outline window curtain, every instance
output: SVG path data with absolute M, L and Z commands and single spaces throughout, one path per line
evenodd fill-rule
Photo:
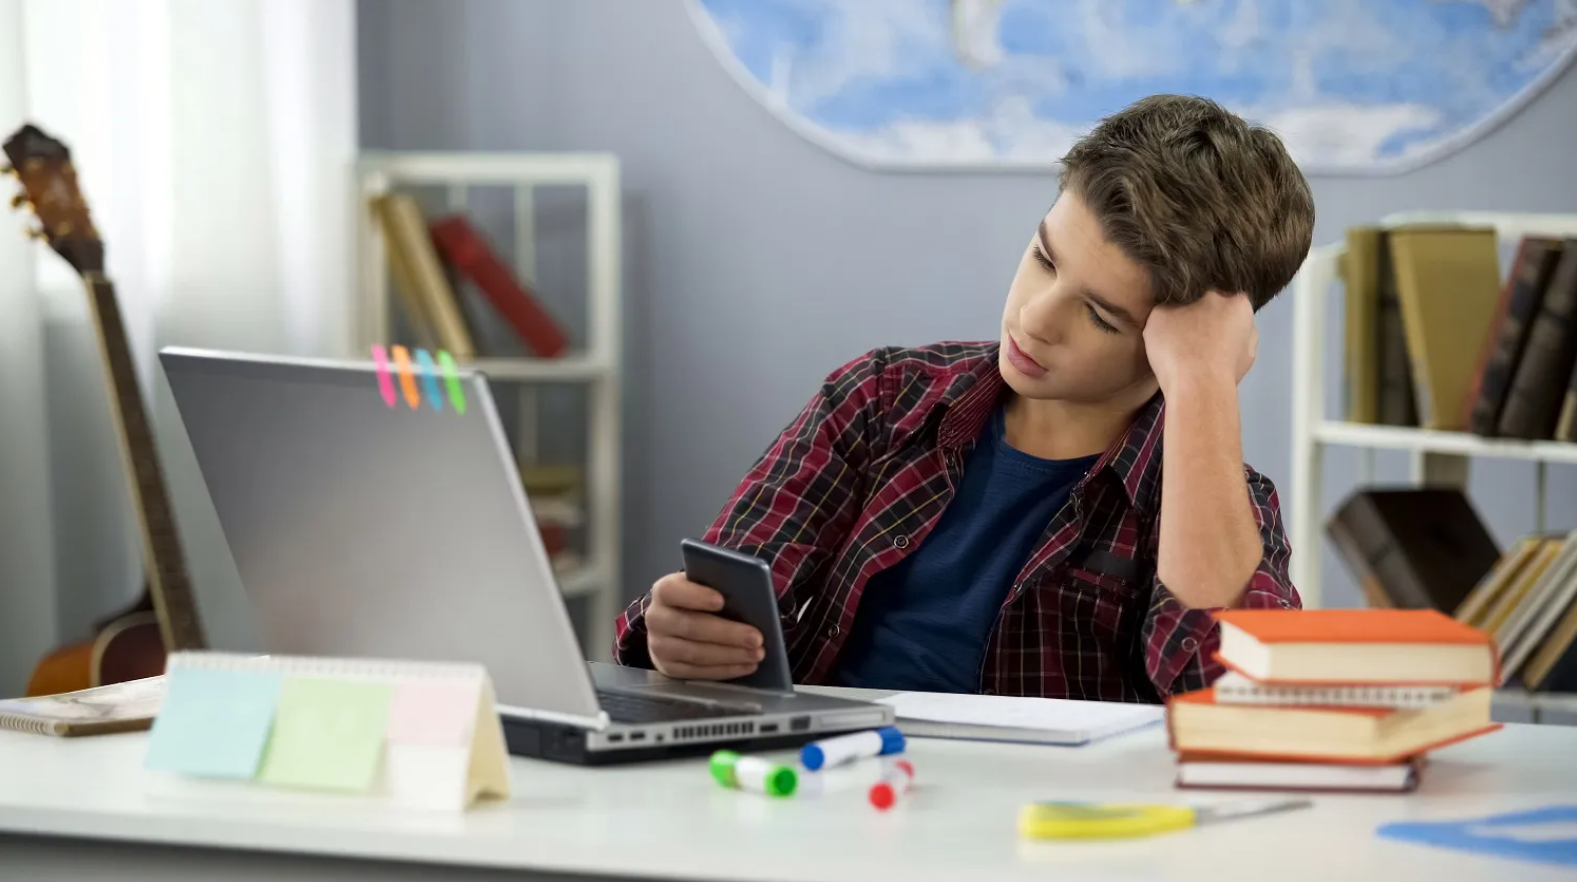
M 170 344 L 293 354 L 346 354 L 354 267 L 353 168 L 356 147 L 355 0 L 0 0 L 0 123 L 7 134 L 28 120 L 70 145 L 81 185 L 107 248 L 107 267 L 121 305 L 204 617 L 225 644 L 244 640 L 245 620 L 231 563 L 154 355 Z M 86 636 L 91 622 L 135 599 L 144 579 L 136 517 L 120 461 L 90 313 L 80 284 L 61 258 L 21 236 L 19 215 L 8 233 L 0 224 L 0 536 L 0 694 L 17 694 L 40 653 L 61 642 Z

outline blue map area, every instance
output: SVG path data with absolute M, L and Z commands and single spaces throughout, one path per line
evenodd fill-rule
M 1492 127 L 1561 71 L 1577 49 L 1577 0 L 853 0 L 689 0 L 697 23 L 723 61 L 758 99 L 800 133 L 846 158 L 873 167 L 1050 167 L 1073 140 L 1103 116 L 1149 93 L 1170 92 L 1204 95 L 1279 133 L 1307 171 L 1397 171 L 1439 158 Z

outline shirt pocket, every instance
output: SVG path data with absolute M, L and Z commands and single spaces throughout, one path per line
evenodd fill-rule
M 1148 580 L 1138 571 L 1119 575 L 1090 568 L 1086 562 L 1079 565 L 1069 565 L 1065 570 L 1065 587 L 1064 614 L 1071 617 L 1077 630 L 1098 637 L 1111 640 L 1134 637 L 1142 625 L 1148 601 Z

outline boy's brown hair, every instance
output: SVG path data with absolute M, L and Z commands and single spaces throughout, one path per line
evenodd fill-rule
M 1311 246 L 1315 210 L 1308 184 L 1279 139 L 1271 130 L 1250 124 L 1210 100 L 1192 96 L 1158 95 L 1145 98 L 1102 120 L 1062 158 L 1061 190 L 1075 192 L 1100 222 L 1107 239 L 1150 272 L 1156 304 L 1191 304 L 1210 290 L 1246 293 L 1257 311 L 1292 280 Z

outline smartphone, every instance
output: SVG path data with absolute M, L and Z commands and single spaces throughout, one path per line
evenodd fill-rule
M 753 673 L 727 682 L 775 691 L 793 692 L 793 683 L 770 568 L 766 562 L 751 555 L 692 539 L 683 539 L 681 545 L 685 575 L 691 581 L 717 590 L 724 597 L 724 606 L 718 615 L 750 625 L 762 633 L 764 656 Z

